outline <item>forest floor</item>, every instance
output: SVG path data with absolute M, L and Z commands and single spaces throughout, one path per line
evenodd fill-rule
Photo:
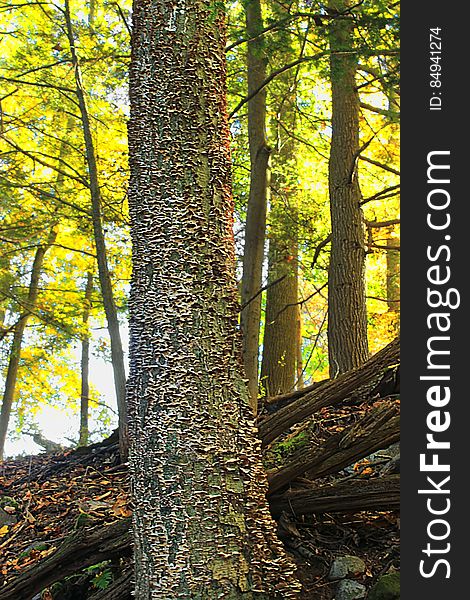
M 327 580 L 331 565 L 336 558 L 343 556 L 355 556 L 360 558 L 366 563 L 366 572 L 354 578 L 369 589 L 377 579 L 385 573 L 399 570 L 399 521 L 397 512 L 362 512 L 354 514 L 319 515 L 313 518 L 308 518 L 302 523 L 297 523 L 297 528 L 301 533 L 302 556 L 290 548 L 298 567 L 298 574 L 303 586 L 301 600 L 334 600 L 337 583 Z M 304 549 L 308 549 L 311 554 L 307 554 Z
M 4 461 L 0 466 L 0 554 L 0 600 L 2 599 L 2 586 L 11 581 L 26 569 L 53 554 L 70 534 L 81 527 L 102 526 L 130 516 L 131 512 L 128 490 L 127 467 L 119 463 L 117 446 L 115 444 L 90 452 L 67 452 L 62 454 L 33 456 Z M 358 556 L 366 563 L 366 571 L 356 579 L 368 587 L 382 574 L 399 568 L 399 518 L 397 512 L 362 512 L 353 514 L 325 514 L 294 518 L 283 515 L 279 522 L 279 533 L 298 566 L 298 573 L 303 585 L 302 600 L 333 600 L 337 583 L 328 581 L 328 575 L 333 559 L 346 555 Z M 81 586 L 79 592 L 57 597 L 78 600 L 90 597 L 107 583 L 106 567 L 91 570 L 89 566 L 86 587 Z M 47 588 L 41 597 L 45 600 L 55 600 L 56 596 L 53 590 Z

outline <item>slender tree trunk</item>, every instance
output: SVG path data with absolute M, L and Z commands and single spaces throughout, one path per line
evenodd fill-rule
M 302 312 L 300 306 L 297 313 L 297 320 L 296 329 L 297 339 L 296 348 L 297 352 L 296 369 L 296 388 L 299 390 L 303 389 L 304 385 L 304 367 L 302 350 L 303 342 L 302 326 L 303 326 Z
M 98 177 L 95 151 L 83 86 L 79 61 L 75 45 L 75 39 L 72 25 L 69 0 L 65 0 L 65 14 L 67 33 L 75 75 L 76 91 L 80 112 L 85 145 L 92 207 L 92 216 L 94 236 L 97 256 L 99 279 L 110 339 L 113 371 L 118 411 L 121 455 L 125 458 L 127 454 L 127 423 L 125 393 L 126 385 L 126 378 L 123 353 L 117 309 L 115 303 L 108 265 L 107 254 L 102 221 L 101 194 Z
M 133 271 L 130 302 L 131 332 L 128 395 L 131 448 L 129 459 L 134 502 L 135 574 L 137 600 L 184 598 L 189 600 L 295 598 L 297 588 L 292 567 L 276 537 L 265 496 L 266 484 L 247 388 L 243 380 L 241 346 L 238 330 L 229 149 L 225 89 L 225 25 L 221 8 L 210 0 L 187 0 L 176 5 L 170 0 L 135 0 L 130 84 L 131 112 L 129 131 L 131 178 L 129 194 L 133 248 Z
M 263 344 L 263 354 L 261 370 L 261 382 L 267 396 L 272 396 L 289 392 L 293 389 L 296 381 L 296 369 L 298 334 L 299 307 L 298 303 L 297 244 L 288 239 L 283 239 L 278 230 L 270 236 L 269 257 L 269 283 L 280 279 L 278 283 L 268 288 L 266 298 L 266 314 Z M 273 204 L 272 214 L 276 214 L 276 209 Z M 281 214 L 281 219 L 286 217 Z
M 19 319 L 14 329 L 13 338 L 11 346 L 1 410 L 0 417 L 0 460 L 3 459 L 4 449 L 10 416 L 15 394 L 18 373 L 21 357 L 21 349 L 25 330 L 31 313 L 34 309 L 36 304 L 40 279 L 45 256 L 48 250 L 55 241 L 57 234 L 56 228 L 54 226 L 50 232 L 46 243 L 38 247 L 36 251 L 33 263 L 27 299 L 25 303 L 24 310 Z
M 298 301 L 298 215 L 296 147 L 295 140 L 286 131 L 295 131 L 296 121 L 296 83 L 297 73 L 287 72 L 279 77 L 277 81 L 281 96 L 279 100 L 275 123 L 277 133 L 276 140 L 276 151 L 273 157 L 273 192 L 271 198 L 269 226 L 268 283 L 279 282 L 268 287 L 266 294 L 266 306 L 261 373 L 261 382 L 268 396 L 286 393 L 294 389 L 297 377 L 297 368 L 300 316 Z M 285 62 L 292 60 L 292 48 L 289 34 L 285 33 L 283 43 L 286 49 Z M 286 10 L 275 5 L 272 7 L 275 17 L 281 19 L 286 16 Z
M 35 306 L 38 292 L 39 280 L 41 276 L 42 267 L 46 253 L 56 240 L 57 234 L 56 225 L 53 225 L 50 230 L 47 242 L 38 248 L 33 263 L 27 302 L 25 310 L 21 315 L 14 329 L 12 345 L 10 352 L 10 357 L 5 384 L 4 394 L 0 419 L 0 458 L 3 457 L 4 448 L 12 406 L 14 399 L 18 372 L 21 356 L 21 349 L 24 333 L 29 317 Z M 64 141 L 60 146 L 59 159 L 63 159 L 67 151 L 67 146 Z M 60 189 L 64 180 L 64 175 L 60 172 L 57 176 L 57 188 Z M 66 135 L 70 130 L 74 120 L 69 115 L 65 129 Z
M 262 296 L 258 293 L 262 286 L 262 277 L 268 196 L 270 181 L 270 150 L 266 137 L 266 89 L 263 89 L 248 102 L 248 128 L 250 159 L 250 189 L 246 220 L 241 299 L 243 309 L 241 313 L 241 324 L 243 335 L 243 357 L 253 411 L 257 411 L 259 338 Z M 256 37 L 263 28 L 261 0 L 248 0 L 246 4 L 246 32 L 248 38 L 254 38 L 247 43 L 247 63 L 248 95 L 258 89 L 266 77 L 266 58 L 263 35 Z
M 399 244 L 397 239 L 391 235 L 388 236 L 386 244 L 387 248 L 386 253 L 386 261 L 387 267 L 386 282 L 387 296 L 388 310 L 398 314 L 400 310 L 400 252 L 398 246 Z M 392 248 L 396 246 L 396 250 Z
M 85 330 L 82 338 L 81 347 L 81 385 L 80 408 L 80 413 L 79 446 L 85 446 L 88 444 L 89 430 L 89 360 L 90 338 L 88 330 L 88 326 L 93 288 L 93 273 L 88 271 L 85 291 L 83 315 L 82 320 Z
M 11 264 L 10 255 L 2 256 L 0 254 L 0 283 L 1 287 L 0 289 L 1 293 L 0 302 L 0 339 L 1 341 L 6 333 L 4 326 L 6 314 L 7 311 L 10 293 L 10 272 Z
M 330 30 L 332 106 L 332 134 L 329 167 L 329 191 L 332 234 L 328 285 L 328 340 L 330 376 L 334 377 L 359 366 L 368 359 L 367 318 L 365 292 L 365 248 L 362 210 L 360 206 L 361 196 L 357 168 L 359 149 L 359 101 L 355 78 L 357 65 L 357 56 L 340 54 L 354 48 L 354 23 L 348 19 L 337 19 L 332 21 Z M 351 0 L 329 0 L 329 10 L 343 12 L 352 4 Z

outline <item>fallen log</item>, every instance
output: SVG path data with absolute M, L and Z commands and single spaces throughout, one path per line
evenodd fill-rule
M 29 599 L 49 586 L 87 567 L 109 559 L 117 558 L 131 555 L 131 542 L 130 519 L 123 519 L 112 524 L 92 529 L 82 528 L 71 534 L 51 556 L 19 573 L 10 583 L 0 589 L 0 600 L 10 600 Z
M 264 447 L 289 429 L 293 425 L 303 421 L 325 406 L 335 406 L 348 399 L 357 401 L 370 399 L 371 393 L 377 386 L 384 376 L 385 372 L 391 367 L 399 363 L 399 338 L 396 339 L 366 362 L 363 366 L 344 374 L 317 387 L 306 394 L 299 397 L 276 412 L 261 419 L 258 425 L 259 435 Z
M 400 475 L 392 475 L 387 477 L 364 480 L 360 479 L 314 489 L 291 491 L 278 496 L 274 496 L 270 498 L 271 511 L 274 517 L 279 517 L 284 511 L 295 516 L 317 513 L 330 512 L 353 512 L 365 510 L 394 510 L 400 508 Z
M 310 478 L 319 478 L 338 471 L 382 448 L 386 448 L 398 440 L 400 435 L 399 403 L 395 401 L 383 401 L 352 426 L 341 432 L 333 435 L 320 445 L 306 451 L 302 448 L 296 451 L 289 459 L 288 463 L 279 469 L 268 473 L 269 489 L 269 495 L 273 494 L 290 483 L 294 479 L 307 472 Z
M 327 383 L 329 379 L 319 381 L 315 382 L 301 389 L 279 395 L 266 397 L 260 399 L 260 404 L 264 413 L 271 414 L 289 405 L 296 400 L 319 388 L 323 384 Z
M 64 446 L 45 437 L 41 432 L 37 431 L 24 431 L 23 434 L 26 435 L 31 436 L 36 444 L 43 448 L 46 454 L 53 454 L 61 452 L 62 453 L 71 449 Z
M 75 449 L 71 452 L 71 456 L 72 455 L 86 454 L 95 451 L 99 451 L 105 448 L 108 448 L 116 445 L 119 441 L 119 430 L 115 429 L 108 437 L 103 439 L 98 442 L 85 446 L 81 446 Z

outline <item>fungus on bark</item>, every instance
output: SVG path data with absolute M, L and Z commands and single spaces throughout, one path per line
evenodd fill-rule
M 131 114 L 129 129 L 131 178 L 129 193 L 133 250 L 133 272 L 130 303 L 131 323 L 131 366 L 128 387 L 131 479 L 135 506 L 133 515 L 136 564 L 136 597 L 140 599 L 175 598 L 294 599 L 298 586 L 293 574 L 294 568 L 277 539 L 265 496 L 267 487 L 246 384 L 242 377 L 241 346 L 237 322 L 238 310 L 235 281 L 230 165 L 225 90 L 225 19 L 220 7 L 210 0 L 135 0 L 130 88 Z

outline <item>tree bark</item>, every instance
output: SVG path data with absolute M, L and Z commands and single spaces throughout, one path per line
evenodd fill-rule
M 135 0 L 130 81 L 131 112 L 129 135 L 131 177 L 129 195 L 133 249 L 133 270 L 130 301 L 130 369 L 128 396 L 131 449 L 129 459 L 134 509 L 135 568 L 136 598 L 142 600 L 183 597 L 204 600 L 219 598 L 242 599 L 295 598 L 298 587 L 293 575 L 293 568 L 277 538 L 265 496 L 267 486 L 247 388 L 244 382 L 238 324 L 229 149 L 225 89 L 225 23 L 221 8 L 210 0 L 192 0 L 175 4 L 170 0 Z
M 266 306 L 261 373 L 261 383 L 267 395 L 272 396 L 288 392 L 294 389 L 297 377 L 297 368 L 300 316 L 298 301 L 298 251 L 297 228 L 296 189 L 291 181 L 290 173 L 295 159 L 294 149 L 291 142 L 279 133 L 274 174 L 276 189 L 271 201 L 268 262 L 268 284 L 278 281 L 275 285 L 269 285 L 266 294 Z M 277 119 L 284 118 L 282 112 Z
M 278 470 L 268 475 L 269 487 L 269 494 L 273 494 L 288 484 L 297 477 L 307 472 L 310 478 L 319 478 L 339 471 L 344 468 L 382 448 L 386 448 L 400 439 L 400 431 L 399 408 L 395 402 L 384 402 L 377 407 L 373 409 L 351 427 L 344 431 L 333 435 L 320 445 L 309 450 L 301 449 L 290 458 L 288 463 Z
M 76 50 L 75 39 L 71 17 L 69 0 L 65 0 L 64 10 L 69 48 L 75 75 L 76 92 L 80 113 L 86 153 L 92 209 L 92 219 L 97 258 L 99 279 L 110 339 L 114 381 L 118 411 L 121 455 L 125 458 L 127 454 L 128 439 L 127 441 L 126 390 L 126 378 L 123 353 L 117 309 L 115 304 L 108 264 L 106 244 L 104 236 L 102 218 L 101 197 L 94 145 L 83 85 L 79 60 Z
M 253 412 L 257 412 L 258 382 L 259 335 L 260 328 L 262 295 L 258 293 L 262 286 L 262 269 L 263 269 L 267 206 L 270 182 L 270 158 L 271 150 L 268 145 L 266 135 L 266 89 L 264 88 L 248 102 L 248 129 L 250 160 L 250 187 L 246 221 L 241 294 L 241 326 L 243 334 L 243 358 Z M 247 0 L 246 8 L 247 58 L 248 95 L 255 92 L 266 78 L 266 57 L 263 36 L 258 35 L 263 29 L 261 0 Z
M 303 320 L 302 311 L 299 305 L 297 312 L 296 335 L 297 339 L 296 344 L 296 351 L 297 355 L 296 362 L 296 382 L 295 386 L 298 390 L 302 390 L 304 387 L 304 372 L 303 349 Z M 298 278 L 298 272 L 297 274 L 297 280 Z M 298 281 L 297 283 L 297 289 L 298 287 Z M 297 293 L 298 296 L 298 290 Z
M 266 309 L 260 382 L 267 395 L 272 396 L 288 392 L 294 389 L 298 381 L 302 379 L 301 354 L 301 316 L 298 298 L 298 187 L 297 142 L 287 131 L 294 132 L 296 128 L 297 112 L 297 80 L 298 72 L 290 70 L 278 76 L 276 90 L 277 94 L 272 102 L 276 104 L 276 114 L 271 120 L 271 127 L 276 131 L 275 149 L 273 153 L 272 190 L 270 201 L 269 223 L 268 284 L 278 280 L 278 284 L 269 286 L 266 293 Z M 287 64 L 295 58 L 290 33 L 286 31 L 280 34 L 279 43 L 283 49 L 282 60 Z M 274 2 L 269 6 L 274 18 L 280 21 L 288 16 L 287 8 Z
M 336 406 L 347 399 L 354 398 L 359 401 L 370 399 L 373 391 L 389 368 L 399 363 L 399 337 L 368 360 L 362 367 L 344 374 L 336 379 L 325 382 L 296 399 L 276 412 L 262 419 L 259 424 L 259 435 L 263 445 L 269 444 L 281 434 L 286 432 L 291 426 L 304 420 L 325 406 Z
M 400 508 L 400 475 L 392 475 L 387 477 L 363 480 L 359 479 L 324 487 L 287 492 L 279 496 L 271 496 L 270 503 L 272 514 L 277 517 L 284 512 L 292 514 L 296 516 L 317 513 L 370 511 L 375 510 L 396 510 Z
M 296 381 L 297 346 L 299 338 L 297 329 L 299 322 L 297 261 L 297 241 L 288 240 L 284 242 L 282 234 L 278 231 L 271 233 L 269 250 L 268 283 L 281 279 L 278 283 L 268 288 L 266 295 L 266 312 L 261 373 L 260 382 L 267 395 L 272 396 L 288 392 L 294 388 Z M 277 211 L 273 207 L 271 214 Z
M 85 329 L 82 339 L 81 346 L 81 384 L 80 407 L 80 417 L 79 440 L 78 446 L 86 446 L 88 442 L 89 432 L 89 360 L 90 338 L 88 326 L 93 288 L 93 273 L 88 271 L 87 277 L 82 318 L 82 322 Z
M 354 47 L 354 21 L 349 19 L 333 19 L 330 26 L 330 44 L 331 54 L 330 63 L 332 98 L 332 133 L 329 166 L 329 186 L 331 225 L 332 230 L 330 262 L 328 277 L 328 346 L 330 373 L 332 378 L 358 367 L 368 359 L 367 316 L 365 290 L 365 258 L 366 254 L 362 210 L 360 204 L 362 198 L 358 177 L 357 164 L 359 153 L 359 98 L 356 86 L 357 55 L 341 55 L 342 50 L 350 52 Z M 341 12 L 347 10 L 352 4 L 352 0 L 330 0 L 329 9 Z
M 54 242 L 57 235 L 57 228 L 53 226 L 45 244 L 39 246 L 36 251 L 33 263 L 30 280 L 27 299 L 25 303 L 24 310 L 14 328 L 13 339 L 11 345 L 0 416 L 0 460 L 3 460 L 4 449 L 13 402 L 15 394 L 18 373 L 21 357 L 21 349 L 25 330 L 30 316 L 35 307 L 37 299 L 40 279 L 45 256 L 47 252 Z

